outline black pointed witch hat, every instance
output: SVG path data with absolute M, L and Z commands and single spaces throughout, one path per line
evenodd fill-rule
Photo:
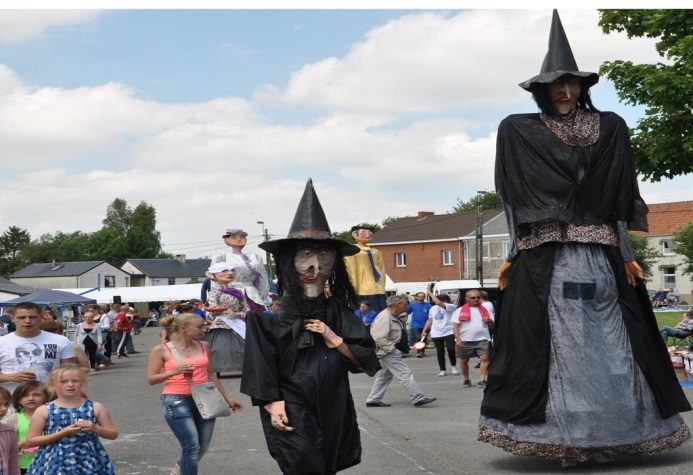
M 289 231 L 287 238 L 263 242 L 258 247 L 268 252 L 274 252 L 287 244 L 298 241 L 310 241 L 331 246 L 341 251 L 344 256 L 351 256 L 361 251 L 358 247 L 343 240 L 333 237 L 323 210 L 312 183 L 312 179 L 309 178 Z
M 549 49 L 545 57 L 541 67 L 540 74 L 518 85 L 526 90 L 531 91 L 533 85 L 539 83 L 550 83 L 565 75 L 570 75 L 584 78 L 583 83 L 586 87 L 590 87 L 598 82 L 599 78 L 598 74 L 593 72 L 585 72 L 579 71 L 566 35 L 557 11 L 554 8 L 549 40 Z

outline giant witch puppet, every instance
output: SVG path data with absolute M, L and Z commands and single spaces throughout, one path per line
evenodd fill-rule
M 284 474 L 333 474 L 359 463 L 361 456 L 360 436 L 347 372 L 364 372 L 371 376 L 380 368 L 368 329 L 353 312 L 355 293 L 345 269 L 343 257 L 359 252 L 358 247 L 332 236 L 323 211 L 312 183 L 309 179 L 287 238 L 262 243 L 259 247 L 273 254 L 277 266 L 278 288 L 282 299 L 278 316 L 252 310 L 247 315 L 246 346 L 241 391 L 251 397 L 253 405 L 259 406 L 262 425 L 269 451 Z
M 599 112 L 590 101 L 589 88 L 599 80 L 596 73 L 579 71 L 558 15 L 554 10 L 548 51 L 539 75 L 519 85 L 533 94 L 542 113 L 510 115 L 499 125 L 495 177 L 497 190 L 503 200 L 514 249 L 499 271 L 499 311 L 496 317 L 494 345 L 480 417 L 480 439 L 516 454 L 561 459 L 565 467 L 589 460 L 607 461 L 615 454 L 644 455 L 667 451 L 687 441 L 691 436 L 679 413 L 691 408 L 678 382 L 652 312 L 641 269 L 634 261 L 627 237 L 627 228 L 646 225 L 646 207 L 640 198 L 625 120 L 611 112 Z

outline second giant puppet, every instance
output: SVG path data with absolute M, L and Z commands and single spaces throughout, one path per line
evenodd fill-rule
M 354 293 L 342 258 L 360 252 L 357 247 L 332 236 L 323 211 L 312 184 L 309 179 L 287 238 L 262 243 L 259 247 L 273 254 L 276 263 L 281 304 L 277 316 L 258 311 L 248 313 L 245 355 L 241 391 L 251 397 L 253 405 L 259 407 L 262 425 L 269 451 L 284 474 L 332 474 L 360 463 L 361 455 L 360 433 L 349 383 L 348 372 L 374 375 L 380 367 L 375 351 L 375 345 L 367 328 L 353 312 Z

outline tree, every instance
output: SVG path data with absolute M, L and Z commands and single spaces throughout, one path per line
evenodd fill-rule
M 0 237 L 0 274 L 8 276 L 19 270 L 23 267 L 19 258 L 21 249 L 32 241 L 31 240 L 29 232 L 16 226 L 10 226 Z
M 693 274 L 693 221 L 685 226 L 678 232 L 674 235 L 673 244 L 673 251 L 678 254 L 682 255 L 684 258 L 684 263 L 683 274 Z
M 152 206 L 143 201 L 131 212 L 130 225 L 126 235 L 130 257 L 133 258 L 157 258 L 161 252 L 160 234 L 156 229 L 156 209 Z
M 481 195 L 481 201 L 483 209 L 500 209 L 503 207 L 500 195 L 494 192 L 487 192 Z M 460 213 L 475 212 L 477 205 L 477 194 L 465 202 L 459 197 L 457 201 L 457 205 L 453 208 L 453 213 Z
M 125 237 L 130 227 L 133 212 L 130 207 L 128 207 L 126 200 L 117 197 L 108 207 L 106 213 L 106 217 L 102 222 L 105 228 L 109 229 L 118 237 Z
M 652 276 L 652 264 L 658 259 L 662 257 L 662 254 L 657 249 L 650 247 L 647 238 L 632 233 L 628 233 L 628 238 L 635 260 L 642 269 L 646 276 Z
M 646 106 L 645 117 L 640 119 L 632 132 L 632 143 L 636 169 L 645 179 L 656 182 L 664 177 L 668 178 L 693 172 L 693 34 L 693 10 L 678 10 L 641 9 L 637 10 L 600 10 L 599 25 L 605 33 L 626 31 L 628 38 L 638 37 L 659 38 L 656 47 L 659 54 L 667 59 L 670 64 L 634 64 L 629 61 L 618 60 L 605 62 L 598 71 L 613 82 L 620 99 L 628 104 Z

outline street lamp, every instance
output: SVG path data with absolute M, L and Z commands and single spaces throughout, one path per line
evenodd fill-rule
M 270 263 L 271 256 L 269 252 L 266 252 L 266 265 L 267 275 L 271 278 L 272 278 L 271 271 L 271 261 Z M 264 221 L 257 221 L 257 224 L 260 224 L 262 227 L 262 234 L 264 237 L 264 242 L 269 241 L 269 234 L 264 225 Z
M 482 196 L 488 192 L 484 191 L 477 191 L 477 195 L 476 202 L 477 200 L 476 213 L 476 233 L 477 269 L 477 280 L 479 281 L 482 288 L 484 287 L 483 264 L 483 213 Z

